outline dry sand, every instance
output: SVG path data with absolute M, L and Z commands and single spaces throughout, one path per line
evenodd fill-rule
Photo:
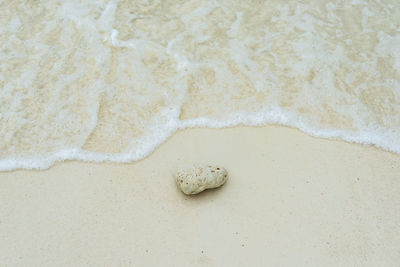
M 2 266 L 304 266 L 398 266 L 400 259 L 400 156 L 371 147 L 336 141 L 313 138 L 297 130 L 278 126 L 259 128 L 240 127 L 220 130 L 202 129 L 185 130 L 177 133 L 146 159 L 132 164 L 99 164 L 76 162 L 60 163 L 45 171 L 17 171 L 0 174 L 0 261 Z M 222 188 L 205 192 L 193 197 L 183 195 L 177 188 L 171 175 L 178 166 L 199 163 L 219 163 L 228 169 L 231 178 Z

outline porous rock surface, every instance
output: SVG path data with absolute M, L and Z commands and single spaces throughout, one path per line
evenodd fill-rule
M 227 180 L 228 174 L 225 168 L 219 166 L 211 165 L 207 165 L 203 166 L 193 166 L 195 167 L 179 170 L 178 170 L 175 176 L 177 184 L 183 193 L 190 195 L 197 194 L 207 189 L 216 188 L 224 184 Z

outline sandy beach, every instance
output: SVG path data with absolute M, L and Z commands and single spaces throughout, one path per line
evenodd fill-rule
M 63 162 L 43 171 L 17 171 L 0 173 L 0 261 L 2 266 L 397 266 L 400 261 L 400 156 L 376 148 L 332 140 L 318 139 L 291 128 L 275 126 L 257 128 L 241 127 L 225 129 L 192 129 L 177 132 L 146 159 L 130 164 Z M 185 196 L 177 188 L 171 174 L 179 167 L 194 163 L 218 163 L 227 168 L 230 175 L 228 182 L 220 189 L 207 191 L 192 197 Z
M 172 1 L 78 0 L 0 1 L 0 266 L 218 266 L 400 266 L 400 1 L 266 1 L 198 0 Z M 214 164 L 227 169 L 230 177 L 223 187 L 187 197 L 178 189 L 173 176 L 177 169 L 194 165 Z

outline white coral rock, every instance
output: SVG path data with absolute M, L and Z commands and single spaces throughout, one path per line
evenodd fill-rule
M 224 184 L 227 180 L 228 174 L 225 168 L 219 166 L 209 165 L 194 167 L 177 171 L 175 176 L 178 187 L 182 190 L 182 192 L 188 195 L 196 194 L 201 192 L 207 189 L 216 188 Z

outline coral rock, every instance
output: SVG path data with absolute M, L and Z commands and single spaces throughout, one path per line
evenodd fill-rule
M 228 175 L 227 170 L 219 166 L 209 165 L 205 166 L 195 167 L 178 171 L 175 176 L 178 187 L 182 190 L 182 192 L 188 195 L 196 194 L 201 192 L 207 189 L 216 188 L 222 185 L 226 182 Z

